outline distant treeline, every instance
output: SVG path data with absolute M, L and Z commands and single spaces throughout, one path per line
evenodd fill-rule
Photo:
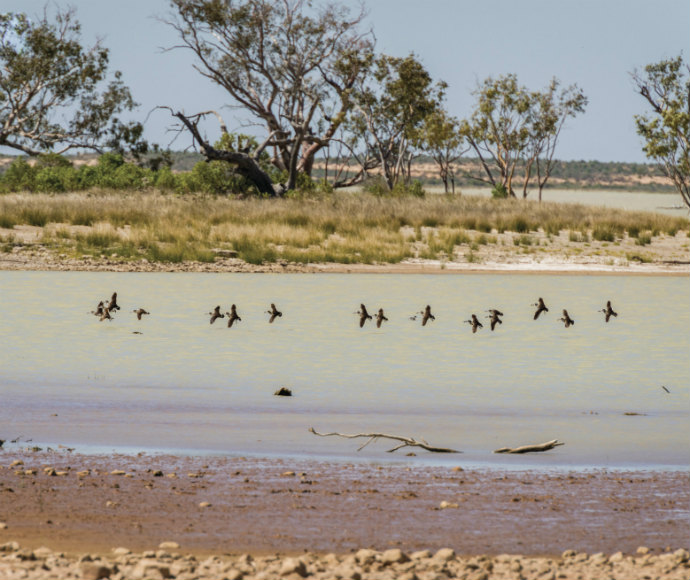
M 126 189 L 140 190 L 150 188 L 173 191 L 178 193 L 201 192 L 215 194 L 241 193 L 247 185 L 241 177 L 234 175 L 231 167 L 221 162 L 207 163 L 202 155 L 194 152 L 169 152 L 162 164 L 160 158 L 143 158 L 136 162 L 127 162 L 118 155 L 108 154 L 101 157 L 95 154 L 58 156 L 48 155 L 34 159 L 23 157 L 0 156 L 0 193 L 21 191 L 55 193 L 87 190 L 91 188 Z M 589 161 L 560 161 L 555 168 L 547 188 L 590 189 L 660 192 L 675 192 L 674 188 L 656 164 Z M 412 163 L 411 176 L 425 187 L 443 186 L 436 165 L 431 157 L 420 156 Z M 473 188 L 491 186 L 465 176 L 471 172 L 475 174 L 480 166 L 478 159 L 461 158 L 455 166 L 455 180 L 458 187 Z M 323 161 L 317 163 L 312 174 L 316 184 L 336 167 L 344 164 L 342 160 L 330 159 L 327 166 Z

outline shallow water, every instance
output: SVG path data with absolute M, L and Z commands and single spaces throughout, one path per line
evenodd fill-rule
M 645 211 L 661 213 L 667 215 L 688 218 L 688 209 L 683 203 L 679 193 L 659 193 L 601 190 L 555 189 L 545 189 L 542 196 L 543 201 L 562 203 L 572 203 L 636 211 Z M 490 197 L 491 192 L 490 188 L 462 188 L 462 194 Z M 538 190 L 528 192 L 528 200 L 538 200 Z M 442 192 L 441 188 L 432 190 Z
M 404 458 L 404 451 L 386 454 L 392 443 L 376 442 L 357 452 L 362 440 L 317 437 L 306 431 L 381 432 L 426 439 L 430 444 L 463 450 L 463 455 L 431 455 L 421 450 L 413 461 L 526 467 L 684 467 L 690 463 L 690 326 L 689 277 L 479 274 L 413 275 L 375 274 L 325 274 L 315 275 L 41 272 L 0 272 L 0 439 L 33 439 L 32 445 L 68 445 L 84 451 L 137 450 L 377 459 Z M 547 453 L 527 456 L 493 455 L 492 449 L 557 439 L 567 444 Z M 504 324 L 491 333 L 487 324 L 475 334 L 461 321 L 494 307 L 505 313 Z M 100 322 L 88 312 L 116 289 L 122 309 L 112 322 Z M 373 312 L 383 306 L 390 321 L 378 330 L 370 321 L 360 330 L 355 312 L 362 301 Z M 235 302 L 243 321 L 229 330 L 223 318 L 210 326 L 207 313 L 218 303 L 226 311 Z M 430 303 L 437 320 L 423 327 L 408 317 Z M 542 295 L 551 311 L 534 322 L 532 302 Z M 609 298 L 620 315 L 607 324 L 599 311 Z M 285 314 L 271 325 L 265 312 L 272 301 Z M 577 323 L 567 330 L 557 321 L 564 306 Z M 131 310 L 144 306 L 152 314 L 138 322 Z M 281 385 L 293 389 L 292 398 L 272 396 Z

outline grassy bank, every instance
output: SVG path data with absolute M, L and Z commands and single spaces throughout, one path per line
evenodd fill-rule
M 521 252 L 547 252 L 556 239 L 564 239 L 576 249 L 594 245 L 614 249 L 624 238 L 642 250 L 660 236 L 672 236 L 690 230 L 688 219 L 641 212 L 630 212 L 570 204 L 540 203 L 520 200 L 496 200 L 480 197 L 429 196 L 425 198 L 382 198 L 364 194 L 338 193 L 318 198 L 269 200 L 198 196 L 176 196 L 153 193 L 84 193 L 53 196 L 42 194 L 13 194 L 0 196 L 0 250 L 7 252 L 22 241 L 18 233 L 23 225 L 43 228 L 38 244 L 71 257 L 104 256 L 126 260 L 146 259 L 159 262 L 213 261 L 218 254 L 234 255 L 249 263 L 277 262 L 396 263 L 411 257 L 452 260 L 461 257 L 469 262 L 479 258 L 481 248 L 493 245 L 514 246 Z

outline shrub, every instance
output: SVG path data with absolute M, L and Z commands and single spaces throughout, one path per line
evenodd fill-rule
M 2 175 L 1 181 L 6 191 L 34 191 L 34 185 L 36 169 L 27 162 L 25 157 L 18 157 L 9 166 Z
M 643 246 L 651 244 L 652 240 L 652 236 L 648 233 L 644 233 L 646 234 L 639 234 L 635 242 L 636 245 Z
M 506 199 L 508 196 L 508 192 L 505 186 L 501 184 L 497 184 L 491 191 L 492 197 L 495 199 Z
M 605 224 L 595 226 L 592 232 L 592 236 L 594 240 L 605 242 L 611 242 L 615 241 L 615 234 L 614 229 L 611 225 Z

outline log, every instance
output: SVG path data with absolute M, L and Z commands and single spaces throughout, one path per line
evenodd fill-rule
M 311 426 L 308 431 L 320 437 L 336 436 L 346 438 L 366 438 L 369 440 L 359 447 L 357 452 L 373 441 L 381 438 L 390 439 L 401 442 L 400 444 L 391 449 L 386 452 L 393 452 L 404 447 L 410 446 L 419 447 L 428 451 L 438 453 L 463 453 L 457 450 L 432 446 L 423 440 L 418 441 L 413 438 L 379 433 L 344 434 L 336 432 L 326 433 L 319 433 Z
M 526 445 L 514 448 L 505 447 L 496 450 L 492 453 L 499 453 L 520 454 L 534 452 L 542 452 L 547 451 L 561 445 L 565 444 L 557 440 L 553 440 L 544 443 L 538 444 Z

